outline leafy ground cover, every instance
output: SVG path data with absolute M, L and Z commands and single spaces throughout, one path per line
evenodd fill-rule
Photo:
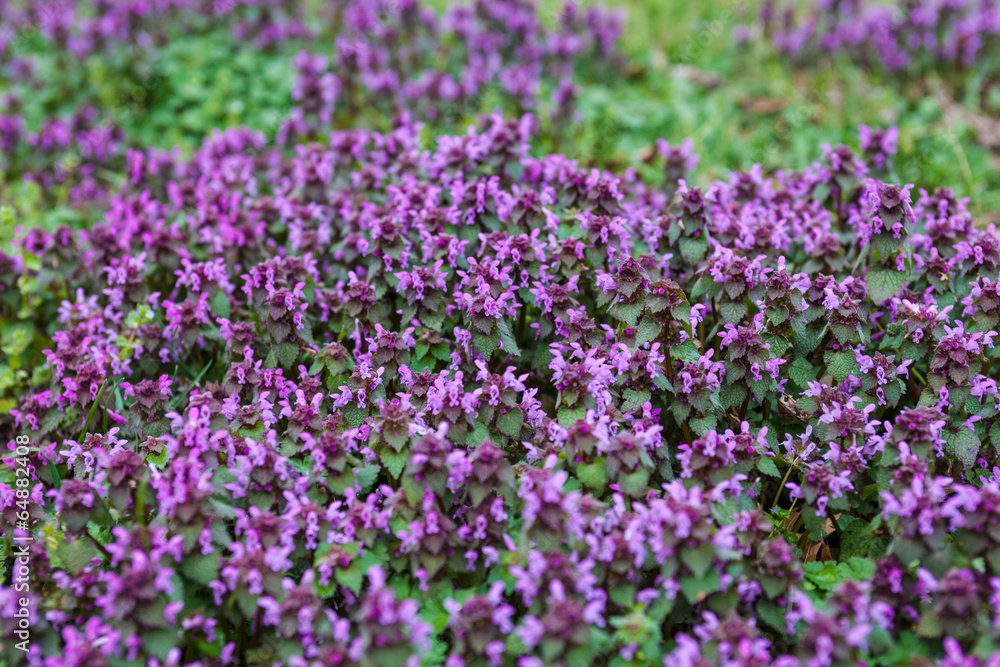
M 1000 636 L 1000 426 L 995 372 L 1000 266 L 987 94 L 962 99 L 962 90 L 982 90 L 979 55 L 939 87 L 934 63 L 911 73 L 926 89 L 849 51 L 798 49 L 792 61 L 758 5 L 632 3 L 630 20 L 607 10 L 484 0 L 463 6 L 357 2 L 144 3 L 1 4 L 3 221 L 11 242 L 0 258 L 6 458 L 0 481 L 5 549 L 31 535 L 27 570 L 6 558 L 1 592 L 3 660 L 12 665 L 430 665 L 461 666 L 694 665 L 997 665 Z M 19 651 L 15 612 L 30 617 L 30 650 Z M 809 12 L 868 11 L 859 3 Z

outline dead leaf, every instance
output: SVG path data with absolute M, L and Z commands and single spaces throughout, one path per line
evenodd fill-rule
M 651 145 L 643 148 L 639 155 L 640 160 L 645 164 L 652 164 L 657 158 L 659 154 L 655 145 Z
M 810 415 L 796 405 L 794 398 L 787 394 L 782 394 L 778 399 L 779 408 L 787 415 L 803 423 L 808 424 L 810 420 Z
M 762 114 L 773 114 L 786 108 L 789 104 L 787 100 L 779 98 L 758 97 L 741 100 L 740 104 L 743 109 L 751 113 Z
M 798 543 L 803 552 L 802 562 L 806 563 L 814 561 L 825 562 L 832 560 L 832 552 L 825 538 L 818 541 L 810 540 L 807 535 L 803 535 L 800 539 Z
M 688 80 L 695 84 L 707 89 L 713 89 L 721 85 L 722 81 L 720 76 L 712 72 L 704 71 L 689 65 L 676 65 L 670 68 L 671 74 Z

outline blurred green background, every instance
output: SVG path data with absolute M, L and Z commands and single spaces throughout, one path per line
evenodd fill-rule
M 862 122 L 879 128 L 894 124 L 900 127 L 900 152 L 894 163 L 898 180 L 924 187 L 951 186 L 959 195 L 972 197 L 972 208 L 982 222 L 1000 221 L 1000 154 L 982 145 L 983 124 L 998 123 L 954 86 L 949 72 L 910 80 L 861 69 L 844 57 L 830 57 L 807 66 L 790 63 L 761 38 L 743 44 L 734 39 L 734 29 L 755 23 L 759 0 L 603 0 L 603 6 L 622 8 L 628 15 L 623 43 L 630 62 L 623 70 L 584 86 L 579 104 L 582 120 L 572 128 L 572 139 L 553 146 L 539 140 L 537 149 L 556 148 L 596 165 L 619 168 L 640 163 L 646 149 L 659 137 L 674 143 L 691 136 L 701 157 L 697 180 L 709 179 L 762 162 L 765 169 L 802 168 L 820 158 L 822 144 L 857 146 L 857 128 Z M 193 148 L 208 131 L 241 123 L 273 134 L 277 119 L 291 108 L 290 92 L 295 82 L 290 59 L 303 45 L 291 42 L 269 51 L 233 40 L 228 27 L 206 27 L 181 32 L 150 61 L 139 62 L 127 48 L 75 62 L 64 55 L 47 55 L 41 42 L 22 47 L 42 55 L 41 79 L 52 84 L 22 92 L 28 119 L 73 111 L 84 97 L 104 109 L 118 109 L 116 116 L 133 145 Z M 541 0 L 540 9 L 544 21 L 557 21 L 561 2 Z M 946 87 L 954 99 L 944 104 L 932 92 Z M 333 42 L 329 33 L 308 48 L 314 52 Z M 472 112 L 455 124 L 461 129 L 476 118 Z M 311 0 L 311 11 L 320 13 L 323 2 Z M 430 0 L 435 9 L 447 6 L 447 0 Z

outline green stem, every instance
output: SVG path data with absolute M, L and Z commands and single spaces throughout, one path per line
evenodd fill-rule
M 120 358 L 124 359 L 125 351 L 131 349 L 131 345 L 135 339 L 138 333 L 140 325 L 136 325 L 136 326 L 132 328 L 126 341 L 119 354 Z
M 681 424 L 682 433 L 684 438 L 684 444 L 690 444 L 692 441 L 691 435 L 686 421 Z
M 82 430 L 77 437 L 78 443 L 86 435 L 95 415 L 104 393 L 107 383 L 106 379 L 102 384 L 90 410 Z
M 916 404 L 919 400 L 920 393 L 920 389 L 916 385 L 912 375 L 907 377 L 907 392 L 911 401 L 912 401 Z
M 747 394 L 744 400 L 740 410 L 740 417 L 739 415 L 740 422 L 744 421 L 748 410 L 751 394 L 749 390 L 747 390 Z
M 103 544 L 101 544 L 87 529 L 84 533 L 95 546 L 110 563 L 111 557 L 109 553 Z
M 140 483 L 136 491 L 136 504 L 137 518 L 142 529 L 142 537 L 145 548 L 147 552 L 151 549 L 145 507 L 145 483 Z
M 527 306 L 521 308 L 518 319 L 516 335 L 516 339 L 518 347 L 523 348 L 525 344 L 524 342 L 524 338 L 526 334 L 527 322 Z
M 843 535 L 843 532 L 839 525 L 838 521 L 833 513 L 829 513 L 829 517 L 833 525 L 835 530 L 839 535 Z
M 776 507 L 784 488 L 791 473 L 799 459 L 797 455 L 791 463 L 783 478 L 772 503 L 772 511 Z
M 853 265 L 852 264 L 851 274 L 854 274 L 858 267 L 862 259 L 866 258 L 868 253 L 866 252 L 864 248 L 858 248 L 858 255 Z
M 260 642 L 260 638 L 262 634 L 260 631 L 261 623 L 262 609 L 258 608 L 251 628 L 253 635 L 251 639 L 249 648 L 254 649 L 258 647 Z
M 27 269 L 28 265 L 27 256 L 22 244 L 20 251 L 22 260 L 22 281 L 21 279 L 22 310 L 28 310 L 28 294 L 25 288 L 27 284 Z
M 207 372 L 214 364 L 214 360 L 210 360 L 208 363 L 193 380 L 192 382 L 184 391 L 171 401 L 171 403 L 175 408 L 180 406 L 181 402 L 186 395 L 197 385 Z

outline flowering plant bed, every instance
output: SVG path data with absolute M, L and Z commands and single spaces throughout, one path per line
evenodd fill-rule
M 997 312 L 998 234 L 975 226 L 962 200 L 884 183 L 847 147 L 827 148 L 822 161 L 803 173 L 743 173 L 700 190 L 681 179 L 689 148 L 661 147 L 670 176 L 656 183 L 584 168 L 562 156 L 529 157 L 530 115 L 420 146 L 420 126 L 404 121 L 391 133 L 335 132 L 328 144 L 304 143 L 285 156 L 249 131 L 230 130 L 207 141 L 190 162 L 134 153 L 128 186 L 95 228 L 30 236 L 40 284 L 75 295 L 58 305 L 51 388 L 23 397 L 14 426 L 37 443 L 28 507 L 36 583 L 37 650 L 66 659 L 313 664 L 465 664 L 582 664 L 602 655 L 612 664 L 678 663 L 727 655 L 757 664 L 819 655 L 838 665 L 921 645 L 928 652 L 991 651 L 998 579 L 993 535 L 1000 490 L 994 473 L 997 389 L 990 377 Z M 21 274 L 23 258 L 7 256 L 5 273 Z M 17 512 L 14 486 L 6 486 L 6 513 Z M 7 309 L 21 302 L 17 288 L 6 289 Z
M 1000 311 L 1000 233 L 978 222 L 952 191 L 891 183 L 898 132 L 863 126 L 858 147 L 816 146 L 816 162 L 804 170 L 748 170 L 696 185 L 694 143 L 657 142 L 646 164 L 609 172 L 531 146 L 554 131 L 554 116 L 494 114 L 457 133 L 418 122 L 440 103 L 426 86 L 385 112 L 387 129 L 336 129 L 340 90 L 327 61 L 303 54 L 293 110 L 270 137 L 245 126 L 214 132 L 193 155 L 125 146 L 82 121 L 77 132 L 93 137 L 92 169 L 70 177 L 30 148 L 67 135 L 62 126 L 8 132 L 19 175 L 41 186 L 47 206 L 74 200 L 80 223 L 21 229 L 0 261 L 4 349 L 21 385 L 3 430 L 12 451 L 0 473 L 0 512 L 8 558 L 0 598 L 4 660 L 39 665 L 473 667 L 904 665 L 920 657 L 951 667 L 1000 664 L 1000 438 L 995 339 Z M 614 60 L 597 36 L 613 30 L 594 12 L 585 44 Z M 552 55 L 580 44 L 552 36 Z M 514 48 L 515 65 L 532 54 Z

